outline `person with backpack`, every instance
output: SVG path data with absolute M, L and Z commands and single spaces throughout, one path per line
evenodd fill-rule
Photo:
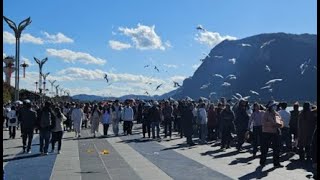
M 9 132 L 9 138 L 15 139 L 16 132 L 16 128 L 18 125 L 18 119 L 17 115 L 16 108 L 17 107 L 13 106 L 11 107 L 11 111 L 9 111 L 7 115 L 8 120 Z
M 48 155 L 48 149 L 50 141 L 51 134 L 51 130 L 52 128 L 55 124 L 54 119 L 55 121 L 55 117 L 54 114 L 51 109 L 51 103 L 47 101 L 46 103 L 45 101 L 45 105 L 42 109 L 40 113 L 39 123 L 40 137 L 40 151 L 41 155 Z
M 55 143 L 58 142 L 58 154 L 60 154 L 62 144 L 63 130 L 63 122 L 67 120 L 67 119 L 61 111 L 61 109 L 57 107 L 56 107 L 54 111 L 55 119 L 55 123 L 54 128 L 50 131 L 52 131 L 52 138 L 51 143 L 52 146 L 51 153 L 53 153 L 55 148 Z
M 27 152 L 28 153 L 30 154 L 31 152 L 31 146 L 33 138 L 33 134 L 37 119 L 37 112 L 31 109 L 31 103 L 25 101 L 24 106 L 21 110 L 20 119 L 19 117 L 21 124 L 22 139 L 23 145 L 23 153 Z M 28 138 L 28 145 L 26 145 L 27 140 Z

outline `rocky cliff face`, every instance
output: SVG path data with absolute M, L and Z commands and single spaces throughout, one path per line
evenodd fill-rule
M 317 94 L 317 85 L 316 81 L 317 69 L 317 48 L 316 35 L 304 34 L 299 35 L 280 33 L 272 33 L 270 34 L 261 34 L 242 39 L 229 41 L 225 40 L 212 49 L 208 56 L 204 60 L 202 64 L 195 72 L 193 76 L 184 80 L 183 85 L 173 97 L 176 98 L 182 98 L 189 95 L 192 98 L 209 97 L 211 93 L 211 98 L 215 99 L 222 96 L 229 98 L 236 93 L 240 93 L 243 96 L 251 96 L 249 100 L 269 100 L 271 99 L 292 101 L 297 100 L 308 100 L 312 101 L 316 100 Z M 265 84 L 272 79 L 282 79 L 282 81 L 277 81 L 271 84 L 270 88 L 260 89 L 270 84 Z M 259 95 L 251 93 L 250 90 L 257 91 Z M 219 77 L 220 74 L 224 77 Z

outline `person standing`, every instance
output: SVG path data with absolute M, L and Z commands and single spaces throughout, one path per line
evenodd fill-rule
M 300 112 L 298 122 L 298 144 L 300 160 L 305 160 L 306 157 L 308 161 L 309 159 L 310 161 L 311 155 L 310 148 L 312 136 L 316 125 L 316 119 L 314 118 L 314 114 L 311 110 L 310 104 L 309 102 L 305 102 L 303 105 L 303 110 Z
M 290 130 L 290 134 L 291 140 L 293 135 L 294 144 L 293 147 L 293 151 L 296 152 L 297 152 L 297 145 L 298 135 L 297 137 L 298 129 L 298 119 L 300 111 L 299 110 L 299 103 L 297 102 L 293 104 L 293 109 L 294 110 L 290 111 L 290 119 L 289 124 Z
M 84 115 L 82 109 L 80 108 L 80 104 L 78 104 L 77 103 L 76 108 L 72 109 L 71 114 L 71 119 L 74 125 L 75 134 L 75 138 L 76 137 L 80 138 L 81 136 L 81 128 L 82 122 Z
M 124 135 L 128 135 L 131 134 L 132 136 L 132 129 L 134 117 L 134 112 L 131 106 L 130 107 L 130 102 L 126 102 L 126 105 L 123 110 L 123 118 L 122 118 L 124 122 L 123 127 L 124 125 Z
M 172 130 L 172 125 L 173 111 L 173 107 L 170 105 L 168 100 L 166 100 L 165 103 L 165 105 L 162 112 L 163 112 L 164 120 L 164 129 L 165 139 L 168 135 L 169 136 L 171 140 Z
M 16 108 L 15 106 L 12 106 L 10 111 L 7 114 L 8 121 L 9 131 L 9 138 L 15 139 L 16 132 L 16 128 L 18 125 L 18 119 L 17 115 Z
M 253 106 L 253 112 L 250 117 L 250 119 L 248 125 L 248 131 L 253 127 L 252 129 L 253 133 L 252 143 L 253 149 L 253 157 L 256 157 L 256 154 L 258 150 L 258 146 L 262 145 L 261 144 L 262 132 L 262 121 L 265 111 L 260 109 L 260 105 L 256 102 Z
M 236 116 L 235 123 L 236 127 L 237 139 L 237 149 L 238 151 L 242 150 L 242 146 L 245 141 L 245 133 L 246 133 L 249 120 L 249 116 L 247 112 L 247 101 L 243 100 L 240 100 L 239 105 L 239 107 L 237 108 L 235 116 Z
M 235 132 L 235 126 L 234 122 L 235 118 L 234 112 L 231 109 L 231 108 L 230 104 L 226 104 L 225 108 L 221 111 L 220 117 L 220 121 L 221 139 L 221 149 L 229 149 L 232 138 L 231 132 Z
M 119 100 L 115 100 L 114 105 L 112 107 L 112 125 L 113 131 L 116 137 L 117 135 L 118 137 L 119 129 L 119 123 L 121 119 L 121 111 L 122 111 L 121 107 L 119 103 Z
M 51 103 L 47 101 L 41 111 L 40 114 L 39 120 L 41 121 L 39 122 L 40 128 L 39 126 L 40 134 L 40 151 L 41 155 L 48 155 L 48 151 L 49 143 L 51 135 L 51 130 L 50 132 L 53 122 L 54 124 L 54 119 L 55 117 L 51 109 Z
M 60 154 L 62 144 L 63 130 L 63 122 L 67 120 L 67 119 L 61 111 L 61 109 L 57 107 L 56 107 L 54 111 L 55 117 L 55 125 L 53 129 L 51 130 L 52 132 L 52 141 L 51 139 L 52 146 L 51 153 L 53 153 L 55 148 L 55 143 L 58 142 L 58 154 Z
M 273 155 L 273 161 L 274 167 L 284 167 L 280 164 L 280 160 L 279 158 L 280 154 L 279 147 L 280 136 L 281 132 L 280 129 L 283 125 L 283 123 L 280 116 L 277 111 L 276 112 L 278 103 L 274 101 L 272 101 L 267 105 L 268 109 L 267 110 L 264 114 L 262 121 L 262 134 L 261 151 L 260 166 L 264 166 L 266 162 L 266 159 L 269 147 L 272 145 Z
M 111 122 L 112 117 L 111 116 L 111 112 L 109 106 L 105 107 L 104 107 L 103 111 L 102 120 L 103 128 L 104 136 L 106 137 L 108 134 L 109 125 Z
M 214 107 L 214 104 L 210 104 L 208 112 L 208 124 L 207 122 L 208 130 L 208 140 L 211 141 L 215 139 L 217 138 L 214 138 L 216 133 L 218 132 L 216 131 L 217 125 L 217 115 L 216 111 Z
M 287 106 L 287 104 L 286 102 L 282 102 L 281 104 L 280 102 L 280 111 L 278 112 L 281 117 L 282 121 L 283 119 L 284 124 L 283 128 L 281 130 L 281 136 L 280 147 L 283 151 L 290 152 L 292 151 L 292 139 L 291 137 L 289 125 L 291 116 L 289 111 L 286 110 Z M 286 149 L 283 148 L 283 142 L 286 146 Z
M 183 123 L 181 123 L 183 130 L 183 132 L 186 138 L 187 142 L 188 145 L 193 146 L 194 144 L 193 139 L 192 141 L 193 129 L 193 112 L 192 112 L 194 108 L 193 104 L 191 102 L 187 104 L 186 102 L 183 102 L 181 108 L 181 118 Z
M 207 124 L 208 120 L 207 113 L 205 107 L 205 103 L 201 103 L 199 109 L 199 117 L 198 117 L 200 121 L 199 120 L 200 126 L 201 134 L 200 138 L 201 136 L 201 143 L 204 144 L 206 143 L 207 135 Z
M 150 131 L 151 126 L 150 119 L 150 109 L 151 105 L 148 103 L 144 105 L 142 116 L 142 124 L 143 134 L 143 138 L 145 138 L 146 131 L 148 134 L 148 138 L 152 137 L 151 136 Z
M 96 131 L 97 133 L 99 128 L 99 124 L 101 121 L 102 117 L 102 113 L 99 106 L 97 105 L 96 104 L 93 108 L 91 116 L 91 134 L 92 132 L 94 139 L 96 136 Z
M 159 103 L 156 101 L 153 102 L 153 106 L 150 110 L 151 122 L 152 134 L 152 138 L 155 139 L 155 128 L 157 131 L 157 138 L 160 139 L 160 126 L 161 116 L 160 112 Z
M 31 109 L 31 103 L 25 102 L 25 106 L 21 111 L 20 119 L 21 123 L 22 140 L 23 146 L 23 153 L 25 153 L 26 152 L 30 154 L 31 152 L 31 144 L 32 144 L 34 128 L 36 124 L 37 118 L 37 112 Z M 28 145 L 27 142 L 27 138 L 28 140 Z

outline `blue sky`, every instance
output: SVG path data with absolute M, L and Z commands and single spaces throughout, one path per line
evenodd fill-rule
M 173 90 L 173 80 L 182 83 L 184 78 L 191 76 L 200 64 L 200 59 L 205 57 L 214 46 L 225 39 L 239 39 L 262 33 L 282 32 L 299 34 L 304 33 L 316 34 L 316 0 L 305 1 L 301 0 L 263 0 L 259 1 L 253 0 L 240 1 L 236 0 L 225 1 L 219 0 L 209 0 L 197 1 L 193 0 L 181 1 L 173 1 L 169 0 L 155 1 L 140 0 L 134 1 L 127 0 L 111 1 L 82 1 L 70 0 L 42 1 L 38 0 L 30 1 L 4 0 L 3 3 L 4 15 L 17 23 L 28 17 L 32 18 L 32 23 L 24 30 L 21 45 L 20 61 L 31 61 L 31 66 L 26 69 L 26 78 L 21 78 L 19 87 L 34 90 L 35 86 L 34 82 L 38 79 L 38 67 L 34 62 L 33 57 L 40 59 L 48 57 L 48 61 L 44 66 L 44 72 L 50 72 L 48 79 L 57 81 L 60 86 L 71 91 L 71 95 L 82 93 L 101 95 L 121 96 L 127 94 L 143 94 L 147 91 L 150 95 L 161 94 Z M 3 20 L 4 55 L 15 55 L 15 45 L 12 31 Z M 200 31 L 196 30 L 197 25 L 201 25 L 207 31 Z M 109 84 L 103 78 L 104 72 L 109 75 Z M 159 90 L 155 91 L 156 85 L 163 84 Z M 158 67 L 160 72 L 155 71 L 154 66 Z M 148 68 L 143 67 L 150 64 Z

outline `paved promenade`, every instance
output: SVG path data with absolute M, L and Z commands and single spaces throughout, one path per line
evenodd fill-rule
M 197 145 L 190 147 L 185 144 L 185 138 L 181 139 L 174 133 L 171 140 L 163 139 L 157 142 L 147 138 L 142 138 L 141 131 L 141 125 L 134 124 L 134 128 L 133 135 L 125 136 L 113 137 L 112 130 L 109 131 L 111 137 L 105 138 L 99 137 L 93 139 L 89 129 L 83 130 L 81 139 L 74 138 L 74 133 L 65 131 L 62 146 L 61 154 L 51 153 L 47 156 L 40 156 L 39 151 L 39 135 L 35 134 L 31 151 L 31 154 L 21 154 L 22 150 L 22 141 L 20 137 L 20 132 L 18 129 L 16 139 L 12 140 L 8 140 L 8 131 L 4 130 L 4 139 L 3 140 L 4 148 L 3 156 L 6 179 L 13 180 L 46 180 L 50 179 L 59 180 L 91 180 L 95 179 L 116 180 L 139 180 L 141 179 L 152 180 L 182 179 L 180 180 L 203 179 L 286 179 L 312 179 L 311 167 L 302 162 L 298 162 L 298 155 L 290 156 L 284 155 L 281 157 L 283 168 L 273 168 L 271 157 L 272 153 L 270 152 L 266 166 L 262 168 L 259 167 L 259 158 L 254 159 L 250 153 L 249 144 L 244 145 L 247 149 L 241 153 L 237 153 L 235 148 L 230 148 L 225 151 L 221 151 L 218 144 L 211 143 L 204 145 Z M 100 126 L 99 133 L 103 132 L 102 126 Z

